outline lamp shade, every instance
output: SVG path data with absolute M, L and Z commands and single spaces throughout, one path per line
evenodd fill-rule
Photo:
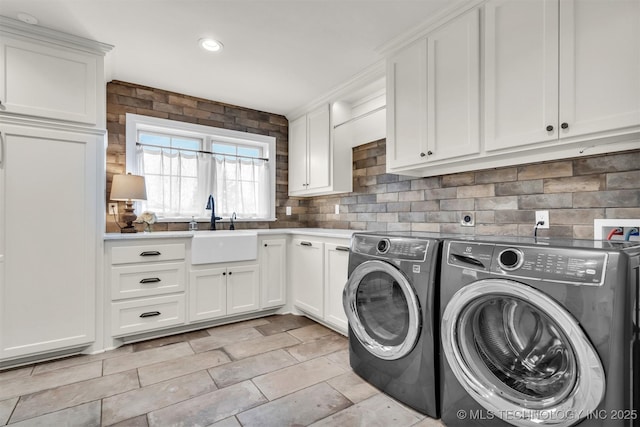
M 120 201 L 135 200 L 147 200 L 145 178 L 142 176 L 129 174 L 125 175 L 114 175 L 113 177 L 110 196 L 110 200 Z

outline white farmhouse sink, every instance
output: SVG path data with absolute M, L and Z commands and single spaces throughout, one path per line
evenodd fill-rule
M 249 260 L 255 260 L 257 257 L 257 234 L 255 231 L 237 230 L 218 230 L 216 231 L 198 231 L 194 233 L 191 250 L 191 264 L 198 264 L 222 263 Z

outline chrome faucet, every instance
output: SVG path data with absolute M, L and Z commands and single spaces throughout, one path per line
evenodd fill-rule
M 210 195 L 206 206 L 206 210 L 211 210 L 212 212 L 211 217 L 210 230 L 216 230 L 216 220 L 221 220 L 222 218 L 215 215 L 215 204 L 214 199 L 212 195 Z
M 237 219 L 236 212 L 233 212 L 232 216 L 230 218 L 230 225 L 229 230 L 235 230 L 234 220 L 235 221 Z

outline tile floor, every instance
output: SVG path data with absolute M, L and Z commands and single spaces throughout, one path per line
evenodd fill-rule
M 129 345 L 102 354 L 76 357 L 0 372 L 0 425 L 23 426 L 242 426 L 339 426 L 430 427 L 443 426 L 440 422 L 426 417 L 400 404 L 366 383 L 350 370 L 348 358 L 348 343 L 346 338 L 304 317 L 283 314 Z

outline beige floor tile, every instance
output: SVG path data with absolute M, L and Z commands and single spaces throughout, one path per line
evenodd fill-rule
M 136 370 L 102 377 L 67 385 L 21 397 L 11 418 L 11 423 L 72 407 L 81 404 L 90 402 L 131 390 L 139 388 L 138 378 Z
M 427 418 L 424 419 L 413 425 L 412 427 L 445 427 L 445 425 L 442 421 L 427 417 Z
M 172 378 L 176 378 L 187 374 L 215 367 L 230 362 L 229 357 L 223 352 L 214 350 L 208 352 L 200 353 L 150 365 L 145 366 L 138 369 L 138 373 L 140 378 L 140 385 L 145 386 L 164 381 Z
M 223 347 L 223 350 L 227 352 L 232 358 L 237 360 L 278 349 L 292 346 L 300 343 L 300 341 L 286 333 L 282 333 L 269 336 L 264 336 L 246 341 L 227 345 Z
M 100 401 L 94 401 L 60 411 L 25 420 L 11 425 L 13 427 L 51 427 L 55 426 L 74 427 L 96 427 L 100 426 Z
M 209 393 L 205 394 L 181 403 L 177 404 L 149 413 L 148 417 L 150 426 L 171 426 L 175 425 L 194 426 L 206 426 L 266 402 L 264 397 L 251 381 L 246 381 Z
M 3 379 L 0 389 L 0 401 L 13 397 L 29 394 L 40 391 L 94 378 L 101 376 L 102 372 L 102 361 L 96 361 L 91 363 L 56 370 L 38 375 L 34 375 L 26 377 L 19 377 L 4 381 Z
M 340 375 L 346 372 L 343 368 L 324 357 L 320 357 L 309 361 L 254 378 L 253 381 L 269 400 L 273 400 L 288 394 Z
M 173 335 L 145 341 L 140 342 L 132 345 L 134 353 L 136 352 L 158 347 L 166 346 L 167 345 L 176 343 L 189 341 L 194 339 L 208 337 L 209 335 L 206 330 L 200 330 L 191 332 Z
M 238 414 L 237 417 L 243 427 L 253 427 L 305 426 L 350 406 L 353 404 L 341 394 L 325 383 L 320 383 L 249 410 Z
M 194 354 L 189 344 L 185 343 L 178 343 L 133 353 L 114 358 L 108 359 L 104 361 L 104 370 L 103 374 L 107 375 L 161 362 L 186 356 Z
M 323 326 L 319 324 L 311 325 L 295 329 L 289 330 L 288 333 L 292 335 L 301 341 L 304 342 L 312 340 L 329 335 L 335 334 L 335 332 L 330 329 Z
M 216 390 L 216 386 L 206 371 L 200 371 L 192 374 L 117 395 L 103 399 L 102 416 L 103 424 L 108 425 L 141 415 L 152 411 Z
M 14 409 L 19 398 L 15 396 L 15 398 L 0 401 L 0 425 L 5 425 L 8 421 Z
M 14 378 L 23 377 L 31 375 L 34 369 L 34 365 L 18 368 L 2 371 L 0 371 L 0 381 L 4 381 L 9 380 Z
M 145 415 L 141 415 L 137 417 L 132 418 L 113 424 L 108 427 L 148 427 L 148 422 L 146 414 Z
M 212 329 L 210 333 L 211 336 L 190 341 L 190 344 L 193 350 L 197 353 L 217 349 L 229 344 L 262 337 L 263 335 L 254 328 L 243 328 L 238 330 L 233 329 L 217 330 Z
M 327 383 L 337 390 L 354 403 L 358 403 L 381 392 L 353 372 L 351 371 L 327 381 Z
M 121 356 L 132 352 L 132 345 L 126 345 L 113 350 L 90 355 L 81 355 L 73 356 L 58 360 L 41 364 L 36 366 L 33 371 L 33 374 L 39 374 L 63 368 L 74 366 Z
M 253 319 L 219 326 L 212 328 L 207 329 L 207 332 L 211 333 L 212 332 L 216 333 L 224 331 L 233 330 L 238 330 L 242 329 L 251 328 L 258 326 L 265 325 L 270 323 L 267 318 L 260 318 L 256 319 Z
M 277 350 L 257 355 L 210 369 L 209 372 L 216 383 L 217 387 L 224 387 L 261 375 L 296 364 L 299 362 L 295 359 L 284 350 Z
M 384 394 L 380 393 L 355 405 L 343 410 L 311 425 L 315 427 L 328 426 L 352 426 L 385 427 L 391 426 L 398 427 L 408 427 L 422 420 L 413 414 Z
M 299 361 L 304 361 L 348 348 L 348 342 L 346 338 L 337 334 L 333 334 L 322 337 L 288 348 L 287 351 Z
M 333 362 L 338 364 L 347 370 L 351 369 L 349 357 L 349 349 L 345 349 L 329 354 L 327 357 Z
M 241 425 L 237 419 L 236 417 L 230 417 L 223 420 L 214 423 L 209 425 L 208 427 L 241 427 Z
M 284 315 L 276 315 L 267 318 L 270 323 L 262 326 L 258 326 L 255 328 L 264 335 L 272 335 L 307 326 L 317 324 L 306 317 L 290 314 L 286 314 Z

